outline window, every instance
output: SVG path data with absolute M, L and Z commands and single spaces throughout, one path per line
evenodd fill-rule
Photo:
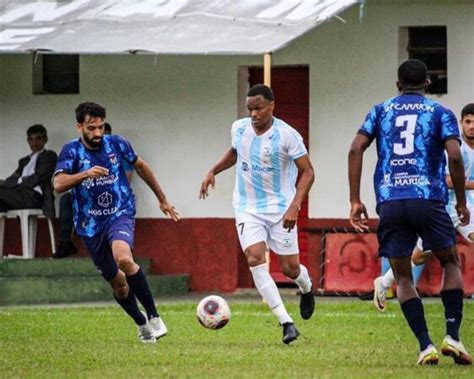
M 79 55 L 38 54 L 33 57 L 33 94 L 79 94 Z
M 422 61 L 427 65 L 430 78 L 432 83 L 427 92 L 431 94 L 447 94 L 447 36 L 446 27 L 442 26 L 430 26 L 428 27 L 408 27 L 408 42 L 407 46 L 408 58 L 413 59 L 418 59 Z

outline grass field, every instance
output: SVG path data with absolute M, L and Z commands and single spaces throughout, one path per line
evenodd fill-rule
M 474 378 L 473 366 L 455 366 L 451 359 L 442 357 L 438 367 L 416 367 L 417 343 L 408 328 L 397 304 L 392 302 L 386 314 L 377 313 L 370 302 L 317 298 L 317 312 L 310 321 L 302 321 L 298 315 L 298 306 L 295 298 L 287 303 L 302 336 L 290 347 L 281 343 L 281 331 L 274 317 L 261 302 L 229 301 L 233 313 L 230 323 L 223 329 L 216 331 L 207 330 L 200 326 L 195 317 L 195 300 L 167 302 L 159 307 L 170 333 L 153 345 L 139 343 L 134 325 L 116 305 L 97 307 L 0 307 L 0 378 L 67 378 L 71 377 L 110 378 L 168 377 L 211 378 L 223 377 L 248 378 L 372 377 L 433 378 Z M 431 299 L 425 302 L 425 310 L 432 337 L 439 347 L 445 332 L 440 299 Z M 470 300 L 465 303 L 462 338 L 469 351 L 474 351 L 474 303 Z

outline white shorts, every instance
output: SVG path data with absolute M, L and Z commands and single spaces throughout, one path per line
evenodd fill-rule
M 451 205 L 451 206 L 447 207 L 448 212 L 455 227 L 457 232 L 468 242 L 473 243 L 471 242 L 474 242 L 469 239 L 469 234 L 474 233 L 474 207 L 472 206 L 468 207 L 471 214 L 470 224 L 461 227 L 459 218 L 456 211 L 455 207 Z
M 250 246 L 260 242 L 265 242 L 267 246 L 274 252 L 279 255 L 293 255 L 299 253 L 297 225 L 289 232 L 283 228 L 283 214 L 262 214 L 256 215 L 248 213 L 240 213 L 236 215 L 236 226 L 239 239 L 242 250 L 244 251 Z

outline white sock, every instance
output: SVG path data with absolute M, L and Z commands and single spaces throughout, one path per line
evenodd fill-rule
M 293 321 L 286 310 L 277 287 L 269 272 L 268 271 L 267 264 L 263 264 L 255 267 L 249 267 L 256 287 L 258 291 L 261 295 L 274 314 L 278 317 L 280 324 Z
M 300 264 L 300 273 L 299 275 L 294 281 L 298 286 L 302 294 L 306 294 L 307 293 L 311 290 L 312 286 L 312 282 L 309 276 L 308 271 L 306 267 Z
M 393 271 L 394 270 L 390 269 L 382 276 L 381 282 L 382 286 L 386 289 L 390 288 L 393 284 L 395 280 Z

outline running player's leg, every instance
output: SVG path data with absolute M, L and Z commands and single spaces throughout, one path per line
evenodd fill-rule
M 123 216 L 115 220 L 108 230 L 108 239 L 112 249 L 114 259 L 120 269 L 126 274 L 128 284 L 146 311 L 148 318 L 158 317 L 158 313 L 156 309 L 155 303 L 145 276 L 139 265 L 134 261 L 132 251 L 134 244 L 134 232 L 135 222 L 132 217 Z
M 145 309 L 146 313 L 154 332 L 156 338 L 166 335 L 167 329 L 163 321 L 161 320 L 156 308 L 155 302 L 150 289 L 145 275 L 140 266 L 134 261 L 132 251 L 134 240 L 134 219 L 130 217 L 119 217 L 109 229 L 108 233 L 108 237 L 112 250 L 115 261 L 120 269 L 125 273 L 127 282 L 133 292 Z
M 418 340 L 420 348 L 420 356 L 417 364 L 437 364 L 439 358 L 428 332 L 426 321 L 424 313 L 424 309 L 413 282 L 411 262 L 411 257 L 405 257 L 403 258 L 391 258 L 390 261 L 397 283 L 397 296 L 399 300 L 403 314 L 413 333 Z
M 102 233 L 97 236 L 91 238 L 83 237 L 83 240 L 92 258 L 95 265 L 102 275 L 111 285 L 114 297 L 117 302 L 134 321 L 139 329 L 139 338 L 144 342 L 154 342 L 155 339 L 151 332 L 146 318 L 139 309 L 134 293 L 131 291 L 127 282 L 125 273 L 119 269 L 115 261 L 105 233 Z
M 380 219 L 377 234 L 379 245 L 379 256 L 388 257 L 397 282 L 397 295 L 404 315 L 410 328 L 419 342 L 420 349 L 419 364 L 436 364 L 438 360 L 438 355 L 429 336 L 422 303 L 414 286 L 411 265 L 411 258 L 413 247 L 416 243 L 419 232 L 425 220 L 425 214 L 430 211 L 431 203 L 423 200 L 399 200 L 379 204 L 377 208 Z
M 439 260 L 443 269 L 443 280 L 441 296 L 445 312 L 446 332 L 446 336 L 442 344 L 442 351 L 444 355 L 451 356 L 456 363 L 465 365 L 472 364 L 472 359 L 464 347 L 460 340 L 459 333 L 463 315 L 463 281 L 461 269 L 456 247 L 455 246 L 448 249 L 433 252 Z
M 377 310 L 384 312 L 386 308 L 387 291 L 390 289 L 395 281 L 395 277 L 392 269 L 390 267 L 382 276 L 378 277 L 374 280 L 374 304 Z M 417 244 L 413 251 L 412 256 L 412 266 L 413 282 L 416 287 L 421 275 L 424 268 L 424 263 L 419 266 L 416 265 L 416 257 L 420 257 L 424 256 L 422 249 L 422 243 L 421 239 L 418 239 Z
M 314 297 L 312 289 L 312 282 L 306 267 L 300 263 L 299 256 L 298 236 L 296 225 L 289 233 L 283 226 L 283 219 L 271 226 L 269 232 L 269 238 L 268 242 L 270 247 L 278 256 L 281 269 L 284 274 L 295 282 L 300 291 L 300 314 L 303 319 L 309 319 L 312 315 L 314 311 L 315 305 Z
M 266 241 L 268 236 L 265 222 L 257 219 L 250 214 L 236 215 L 236 226 L 239 239 L 242 249 L 245 253 L 246 259 L 254 281 L 255 287 L 271 310 L 278 319 L 281 325 L 289 324 L 293 324 L 293 320 L 287 311 L 283 303 L 281 296 L 275 283 L 269 272 L 265 258 L 265 253 L 267 249 Z M 292 341 L 282 341 L 288 343 Z

